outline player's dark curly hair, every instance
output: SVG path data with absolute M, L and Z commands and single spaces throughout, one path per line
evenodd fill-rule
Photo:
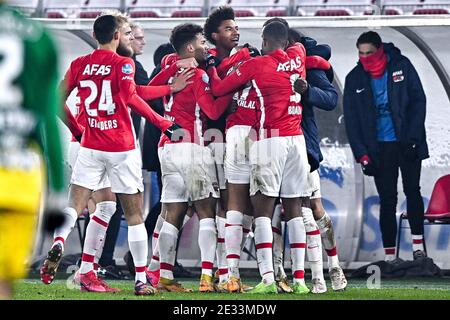
M 286 26 L 286 28 L 290 28 L 288 23 L 284 18 L 278 17 L 274 17 L 269 19 L 264 22 L 263 27 L 265 27 L 269 24 L 273 22 L 279 22 Z
M 235 14 L 233 8 L 226 6 L 221 6 L 213 11 L 209 16 L 206 21 L 204 25 L 204 34 L 207 40 L 211 43 L 215 45 L 216 43 L 212 37 L 212 33 L 217 33 L 222 21 L 227 20 L 235 20 Z
M 288 40 L 288 29 L 283 23 L 276 21 L 275 22 L 269 23 L 263 30 L 263 38 L 264 38 L 272 43 L 272 45 L 280 46 L 280 47 L 286 44 Z
M 175 52 L 175 50 L 171 43 L 163 43 L 165 44 L 161 44 L 155 51 L 153 57 L 155 67 L 156 66 L 161 63 L 161 61 L 165 55 L 171 54 L 171 53 Z
M 111 42 L 113 38 L 115 33 L 119 29 L 119 24 L 115 17 L 111 15 L 103 15 L 96 18 L 93 28 L 96 40 L 101 44 L 105 44 Z
M 377 32 L 372 31 L 368 31 L 361 34 L 357 40 L 356 46 L 358 47 L 360 44 L 367 43 L 374 45 L 376 48 L 380 48 L 382 42 L 381 38 Z
M 287 29 L 288 27 L 288 33 L 289 43 L 294 43 L 298 42 L 304 44 L 304 34 L 297 30 L 289 27 L 288 21 L 283 18 L 279 17 L 275 17 L 270 19 L 269 19 L 264 22 L 263 27 L 265 27 L 269 24 L 275 22 L 279 22 L 283 24 Z
M 204 29 L 200 26 L 195 24 L 190 23 L 186 23 L 177 26 L 172 30 L 170 38 L 170 42 L 178 54 L 186 44 L 196 39 L 197 34 L 202 33 Z

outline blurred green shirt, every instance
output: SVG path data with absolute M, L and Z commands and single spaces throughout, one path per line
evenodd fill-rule
M 36 165 L 36 155 L 33 146 L 39 146 L 46 161 L 49 174 L 50 187 L 54 191 L 61 191 L 65 187 L 60 133 L 57 124 L 57 115 L 62 108 L 57 87 L 58 83 L 57 73 L 58 63 L 56 50 L 52 40 L 46 30 L 38 23 L 22 16 L 21 14 L 0 3 L 0 148 L 0 168 L 9 169 L 25 170 Z

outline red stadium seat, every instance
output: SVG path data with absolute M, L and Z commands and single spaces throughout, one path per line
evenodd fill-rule
M 58 19 L 65 18 L 63 14 L 61 12 L 55 11 L 51 11 L 46 13 L 47 18 Z
M 147 11 L 148 10 L 144 11 L 130 11 L 130 13 L 129 13 L 131 18 L 158 18 L 159 16 L 156 12 L 152 11 Z
M 416 15 L 422 15 L 439 14 L 448 14 L 450 13 L 449 10 L 448 10 L 444 8 L 424 8 L 420 9 L 417 9 L 413 11 L 413 14 Z
M 273 10 L 269 10 L 266 14 L 267 17 L 273 17 L 286 16 L 287 14 L 287 10 L 285 9 L 275 9 Z
M 254 12 L 250 10 L 242 10 L 236 9 L 234 10 L 235 16 L 236 17 L 250 17 L 255 16 Z
M 346 9 L 320 9 L 316 11 L 314 15 L 317 16 L 350 16 L 352 15 L 350 11 Z
M 201 11 L 199 10 L 183 10 L 179 11 L 173 11 L 171 17 L 175 18 L 186 17 L 201 17 Z
M 79 16 L 81 17 L 79 18 L 95 18 L 100 15 L 101 12 L 99 11 L 82 11 Z
M 404 14 L 399 10 L 394 8 L 387 8 L 389 9 L 385 9 L 383 13 L 385 15 L 400 15 Z
M 424 215 L 424 219 L 429 221 L 423 223 L 428 225 L 439 224 L 450 224 L 450 174 L 440 177 L 435 183 L 427 209 Z M 398 226 L 397 249 L 397 258 L 399 253 L 401 235 L 402 223 L 408 217 L 406 212 L 403 212 L 400 216 L 399 226 Z
M 449 219 L 450 221 L 450 174 L 442 177 L 437 180 L 434 186 L 429 204 L 426 212 L 425 213 L 425 218 L 431 222 Z

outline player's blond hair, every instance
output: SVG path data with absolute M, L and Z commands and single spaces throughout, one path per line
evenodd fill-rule
M 131 20 L 130 25 L 131 30 L 133 30 L 137 28 L 142 29 L 140 30 L 144 30 L 143 26 L 140 24 L 132 21 Z
M 120 29 L 124 24 L 130 24 L 131 27 L 132 23 L 131 19 L 127 14 L 120 11 L 119 10 L 109 9 L 110 10 L 106 10 L 101 13 L 100 16 L 106 15 L 110 15 L 116 18 L 117 21 Z

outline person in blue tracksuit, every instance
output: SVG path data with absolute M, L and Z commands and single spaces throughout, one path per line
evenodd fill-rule
M 406 196 L 408 220 L 411 228 L 414 260 L 426 256 L 423 243 L 424 225 L 424 206 L 420 190 L 421 161 L 429 157 L 425 131 L 426 97 L 418 74 L 411 61 L 406 57 L 391 43 L 383 43 L 378 33 L 370 31 L 361 34 L 356 43 L 359 54 L 359 61 L 346 77 L 343 102 L 345 123 L 348 139 L 356 161 L 360 163 L 365 175 L 373 176 L 380 199 L 380 227 L 387 261 L 395 260 L 397 224 L 396 217 L 397 195 L 397 184 L 399 168 L 402 176 L 403 188 Z

